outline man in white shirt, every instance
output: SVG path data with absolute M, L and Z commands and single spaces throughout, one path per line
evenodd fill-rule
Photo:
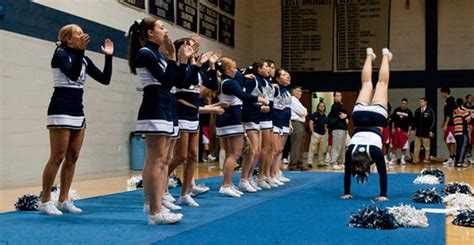
M 291 125 L 293 129 L 290 140 L 291 144 L 290 161 L 289 170 L 308 170 L 303 166 L 302 159 L 302 155 L 303 146 L 305 135 L 305 127 L 304 125 L 306 117 L 308 113 L 306 108 L 302 104 L 300 101 L 302 95 L 302 91 L 301 87 L 295 87 L 292 91 L 292 98 L 291 111 L 292 109 L 291 118 Z

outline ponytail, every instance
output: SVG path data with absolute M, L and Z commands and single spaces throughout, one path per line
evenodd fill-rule
M 148 30 L 153 30 L 154 26 L 158 19 L 154 17 L 146 17 L 146 18 L 139 20 L 134 21 L 134 22 L 124 36 L 130 36 L 130 39 L 128 51 L 128 62 L 130 70 L 132 74 L 136 74 L 136 68 L 135 61 L 139 50 L 143 47 L 144 43 L 148 40 Z

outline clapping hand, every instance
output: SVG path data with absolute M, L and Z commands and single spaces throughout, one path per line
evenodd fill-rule
M 102 53 L 103 53 L 107 55 L 112 55 L 114 51 L 114 45 L 112 41 L 109 39 L 107 37 L 104 41 L 103 47 L 102 45 L 101 48 Z

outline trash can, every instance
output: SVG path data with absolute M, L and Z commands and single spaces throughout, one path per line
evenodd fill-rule
M 133 132 L 131 132 L 130 137 L 130 147 L 131 151 L 130 158 L 131 164 L 130 168 L 133 170 L 143 170 L 144 163 L 146 152 L 146 146 L 145 135 L 139 134 L 137 134 Z

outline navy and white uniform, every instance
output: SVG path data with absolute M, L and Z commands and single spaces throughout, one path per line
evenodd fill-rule
M 345 173 L 344 180 L 344 190 L 345 194 L 350 194 L 350 190 L 352 169 L 352 158 L 358 153 L 363 153 L 368 155 L 376 165 L 379 174 L 380 190 L 380 196 L 387 196 L 387 176 L 385 162 L 382 150 L 382 140 L 383 138 L 381 128 L 386 127 L 388 120 L 388 114 L 387 109 L 383 106 L 378 104 L 368 105 L 357 103 L 354 108 L 352 115 L 353 123 L 356 128 L 346 151 Z
M 262 76 L 262 82 L 261 80 L 263 93 L 264 94 L 264 98 L 268 99 L 270 101 L 269 108 L 270 106 L 270 111 L 266 113 L 262 112 L 261 111 L 261 115 L 260 124 L 261 130 L 269 130 L 273 129 L 272 116 L 274 93 L 275 93 L 274 88 L 271 82 L 271 78 L 263 78 Z M 259 76 L 258 74 L 257 77 Z
M 242 111 L 242 121 L 245 131 L 259 131 L 261 127 L 260 123 L 261 113 L 261 109 L 262 103 L 258 102 L 253 103 L 247 102 L 243 102 Z M 264 97 L 262 82 L 263 78 L 257 74 L 256 79 L 252 79 L 244 81 L 245 93 L 253 96 L 260 97 Z
M 180 132 L 178 116 L 177 111 L 176 92 L 176 87 L 173 86 L 170 91 L 172 97 L 171 99 L 171 103 L 170 107 L 172 115 L 173 123 L 173 134 L 170 136 L 174 139 L 176 139 L 180 138 Z
M 243 135 L 244 131 L 241 120 L 242 114 L 242 101 L 250 103 L 254 103 L 258 101 L 258 97 L 248 94 L 247 94 L 242 90 L 244 89 L 242 76 L 238 71 L 235 78 L 231 78 L 225 75 L 222 76 L 221 89 L 221 93 L 219 96 L 219 100 L 222 102 L 226 102 L 229 106 L 222 115 L 217 116 L 216 123 L 216 135 L 219 137 L 225 137 L 237 135 Z
M 149 134 L 166 135 L 171 136 L 174 134 L 173 117 L 172 113 L 173 97 L 171 93 L 171 88 L 175 85 L 175 81 L 180 81 L 178 67 L 175 61 L 167 61 L 163 55 L 159 51 L 159 45 L 151 42 L 146 42 L 144 46 L 138 51 L 136 59 L 136 70 L 141 82 L 143 89 L 143 99 L 139 110 L 136 128 L 136 133 Z
M 289 91 L 283 86 L 274 87 L 275 89 L 273 104 L 273 108 L 271 111 L 272 115 L 273 129 L 273 133 L 283 135 L 289 135 L 290 133 L 289 123 L 291 119 L 291 95 Z
M 102 73 L 87 56 L 84 56 L 84 50 L 73 49 L 64 45 L 57 48 L 52 58 L 51 65 L 53 73 L 54 91 L 47 112 L 47 128 L 61 128 L 78 129 L 85 128 L 86 124 L 85 115 L 83 109 L 83 88 L 86 77 L 86 73 L 97 81 L 105 85 L 110 84 L 112 69 L 112 55 L 106 55 L 104 69 Z
M 215 70 L 211 70 L 205 73 L 200 71 L 200 67 L 193 65 L 186 65 L 186 75 L 183 82 L 181 84 L 183 85 L 176 88 L 177 110 L 179 125 L 179 130 L 185 132 L 195 132 L 199 131 L 199 114 L 198 109 L 201 104 L 199 98 L 201 85 L 213 90 L 217 90 L 217 77 Z M 181 100 L 193 105 L 194 107 L 188 106 L 180 102 Z

